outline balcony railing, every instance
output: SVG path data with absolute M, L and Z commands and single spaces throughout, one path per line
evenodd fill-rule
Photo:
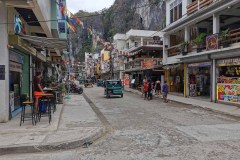
M 180 55 L 182 53 L 180 48 L 181 44 L 177 45 L 171 47 L 167 49 L 168 55 L 168 57 L 177 56 L 175 55 Z
M 205 7 L 214 2 L 214 0 L 198 0 L 192 3 L 187 6 L 187 14 L 189 15 L 195 12 L 200 9 Z
M 133 69 L 139 69 L 144 68 L 144 63 L 151 62 L 155 62 L 150 65 L 152 65 L 151 67 L 157 66 L 162 64 L 162 59 L 160 58 L 138 58 L 134 60 L 129 62 L 125 63 L 125 68 L 126 70 Z

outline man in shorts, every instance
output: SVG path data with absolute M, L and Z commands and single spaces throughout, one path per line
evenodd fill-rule
M 167 103 L 168 102 L 167 98 L 168 90 L 168 85 L 166 81 L 164 81 L 164 83 L 162 87 L 163 97 L 164 103 Z

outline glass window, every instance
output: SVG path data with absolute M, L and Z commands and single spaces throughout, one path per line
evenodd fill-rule
M 178 19 L 179 17 L 179 19 L 182 18 L 182 3 L 180 3 L 178 7 L 179 15 Z
M 173 23 L 174 19 L 173 21 L 173 9 L 171 9 L 170 12 L 170 23 Z

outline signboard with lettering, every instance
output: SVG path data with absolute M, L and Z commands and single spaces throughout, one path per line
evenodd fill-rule
M 234 65 L 240 65 L 240 58 L 232 58 L 230 59 L 226 59 L 218 60 L 217 62 L 217 66 L 221 67 L 222 66 L 234 66 L 232 65 L 236 66 Z
M 5 80 L 5 65 L 0 65 L 0 80 Z
M 216 34 L 212 34 L 214 35 L 207 36 L 206 39 L 206 50 L 213 50 L 218 49 L 218 35 Z
M 18 54 L 13 51 L 10 50 L 9 53 L 9 60 L 12 61 L 23 64 L 24 63 L 24 59 L 23 56 Z
M 22 72 L 22 65 L 17 63 L 13 62 L 10 61 L 9 66 L 9 70 L 15 72 Z
M 150 61 L 146 61 L 142 62 L 142 68 L 149 68 L 153 67 L 157 65 L 157 61 L 155 60 L 148 60 Z
M 239 104 L 240 102 L 240 85 L 238 84 L 218 84 L 217 87 L 217 97 L 218 101 L 228 102 L 233 103 Z

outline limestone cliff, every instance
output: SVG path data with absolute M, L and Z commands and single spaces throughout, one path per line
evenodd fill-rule
M 102 35 L 105 40 L 110 40 L 113 35 L 117 33 L 126 33 L 130 29 L 158 30 L 159 30 L 165 26 L 165 2 L 162 0 L 115 0 L 114 4 L 110 8 L 102 10 L 102 11 L 94 13 L 88 13 L 81 11 L 75 15 L 80 16 L 92 15 L 87 17 L 88 18 L 83 18 L 85 22 L 85 25 L 90 26 L 95 30 Z M 96 16 L 91 16 L 96 14 L 100 14 Z

